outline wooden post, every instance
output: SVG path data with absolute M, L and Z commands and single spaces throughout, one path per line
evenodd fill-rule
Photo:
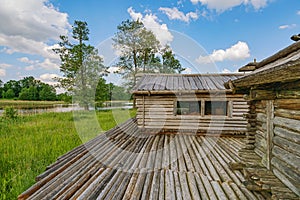
M 202 99 L 201 102 L 201 117 L 204 117 L 205 113 L 205 100 Z
M 142 126 L 144 129 L 145 123 L 145 97 L 143 94 L 143 121 Z
M 233 102 L 232 101 L 228 101 L 228 102 L 227 106 L 228 104 L 227 111 L 227 116 L 231 118 L 232 118 L 233 104 Z
M 273 121 L 274 117 L 274 101 L 272 100 L 268 100 L 266 105 L 267 122 L 266 123 L 267 127 L 267 131 L 266 138 L 267 142 L 266 151 L 267 149 L 266 156 L 266 164 L 267 169 L 271 170 L 271 166 L 272 152 L 273 143 L 274 129 Z

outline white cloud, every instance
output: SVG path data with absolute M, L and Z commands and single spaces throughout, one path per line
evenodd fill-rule
M 51 59 L 47 58 L 42 61 L 42 62 L 38 60 L 31 60 L 27 57 L 22 57 L 17 59 L 19 60 L 19 61 L 27 64 L 31 64 L 29 66 L 25 67 L 25 70 L 30 71 L 31 71 L 37 68 L 42 68 L 48 70 L 55 70 L 59 69 L 59 61 L 55 59 Z
M 35 67 L 32 65 L 25 67 L 26 72 L 27 71 L 31 71 L 35 70 Z
M 300 15 L 300 9 L 298 12 L 297 10 L 297 15 Z
M 0 77 L 2 77 L 6 76 L 6 70 L 5 69 L 1 69 L 0 67 Z
M 224 68 L 221 73 L 237 73 L 238 71 L 238 69 L 237 69 L 234 71 L 232 71 L 229 69 Z
M 68 30 L 71 26 L 68 22 L 68 14 L 60 12 L 47 0 L 28 0 L 24 1 L 16 0 L 0 0 L 1 7 L 0 8 L 0 46 L 5 46 L 5 52 L 9 54 L 19 52 L 34 55 L 40 55 L 45 58 L 60 59 L 53 53 L 49 43 L 58 40 L 60 35 L 67 35 Z
M 159 10 L 166 14 L 170 20 L 180 20 L 185 22 L 189 22 L 191 19 L 195 20 L 199 18 L 198 14 L 195 12 L 190 12 L 186 14 L 185 14 L 177 9 L 176 7 L 172 8 L 160 7 Z
M 23 63 L 32 64 L 39 62 L 36 60 L 31 60 L 27 57 L 20 57 L 22 58 L 18 58 L 18 62 L 19 61 Z
M 39 80 L 50 85 L 56 86 L 59 83 L 55 80 L 53 79 L 56 78 L 63 78 L 60 75 L 56 74 L 48 73 L 47 73 L 40 75 L 39 78 L 36 79 Z M 60 91 L 59 93 L 61 93 Z
M 131 6 L 128 10 L 127 10 L 133 20 L 138 20 L 138 19 L 144 24 L 147 29 L 152 31 L 163 46 L 167 44 L 173 40 L 173 35 L 170 33 L 166 24 L 160 24 L 158 19 L 157 16 L 151 13 L 149 13 L 144 16 L 140 13 L 135 12 Z
M 199 63 L 205 64 L 215 62 L 221 62 L 227 60 L 231 61 L 240 60 L 250 57 L 250 51 L 248 46 L 247 43 L 239 41 L 238 43 L 224 50 L 223 49 L 215 50 L 214 49 L 213 53 L 207 56 L 200 56 L 195 60 Z
M 120 67 L 116 67 L 112 66 L 108 68 L 108 70 L 110 73 L 114 73 L 120 70 Z
M 46 58 L 43 62 L 38 63 L 38 66 L 44 69 L 49 70 L 54 70 L 59 69 L 59 65 L 54 61 L 50 59 Z
M 192 69 L 191 68 L 187 68 L 183 71 L 181 72 L 184 74 L 192 74 Z
M 54 74 L 46 73 L 39 76 L 39 78 L 40 80 L 45 81 L 53 81 L 53 79 L 57 77 L 62 77 L 57 74 Z
M 25 38 L 30 39 L 37 41 L 44 41 L 50 39 L 58 39 L 60 34 L 67 34 L 67 30 L 66 28 L 70 27 L 68 20 L 68 14 L 60 12 L 50 4 L 48 0 L 28 0 L 24 1 L 16 0 L 0 0 L 1 4 L 0 11 L 0 32 L 6 35 L 17 36 L 21 36 Z
M 0 68 L 8 68 L 13 66 L 10 64 L 5 63 L 1 63 L 0 66 Z
M 260 9 L 266 6 L 269 0 L 190 0 L 193 4 L 202 3 L 200 4 L 205 5 L 210 9 L 215 10 L 219 12 L 223 12 L 224 11 L 232 8 L 237 6 L 244 5 L 249 5 L 253 6 L 256 10 Z
M 279 29 L 283 29 L 281 30 L 286 29 L 291 29 L 296 27 L 296 24 L 293 24 L 289 25 L 283 25 L 279 26 Z

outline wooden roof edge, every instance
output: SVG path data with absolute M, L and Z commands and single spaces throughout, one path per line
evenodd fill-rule
M 232 90 L 230 89 L 225 89 L 223 90 L 155 90 L 138 90 L 132 91 L 132 94 L 139 95 L 155 95 L 162 94 L 160 95 L 177 94 L 192 94 L 209 93 L 232 93 Z
M 224 85 L 226 89 L 230 88 L 231 89 L 245 88 L 249 88 L 255 85 L 268 84 L 268 83 L 279 82 L 284 82 L 296 80 L 299 80 L 300 74 L 300 59 L 296 59 L 298 60 L 288 62 L 281 65 L 275 66 L 271 68 L 255 73 L 251 73 L 247 76 L 242 77 L 231 81 L 231 80 L 225 83 Z M 267 78 L 271 76 L 273 77 L 269 78 Z
M 277 60 L 287 56 L 288 55 L 298 50 L 300 50 L 300 41 L 298 42 L 296 42 L 279 51 L 273 55 L 257 63 L 256 68 L 257 69 L 258 69 L 264 66 Z
M 173 74 L 157 73 L 150 73 L 138 74 L 138 76 L 143 76 L 141 77 L 146 76 L 188 76 L 186 77 L 191 76 L 242 76 L 246 74 L 243 72 L 231 72 L 229 73 L 205 73 L 189 74 Z

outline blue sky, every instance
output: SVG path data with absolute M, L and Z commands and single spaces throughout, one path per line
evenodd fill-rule
M 18 80 L 29 75 L 48 83 L 54 84 L 53 77 L 61 75 L 59 71 L 59 58 L 50 50 L 57 44 L 59 35 L 66 35 L 70 33 L 70 29 L 75 20 L 87 21 L 90 32 L 90 44 L 99 47 L 100 54 L 104 56 L 105 64 L 110 64 L 117 56 L 110 47 L 110 39 L 117 31 L 117 27 L 123 20 L 140 18 L 148 29 L 153 31 L 163 44 L 170 44 L 176 54 L 181 59 L 183 66 L 189 69 L 184 73 L 196 73 L 236 71 L 240 67 L 250 62 L 255 58 L 259 61 L 294 42 L 289 38 L 294 34 L 300 33 L 300 0 L 180 0 L 176 1 L 166 0 L 162 1 L 154 0 L 112 0 L 108 1 L 88 0 L 0 0 L 0 80 L 5 82 L 12 79 Z M 112 75 L 107 79 L 118 84 L 120 76 Z

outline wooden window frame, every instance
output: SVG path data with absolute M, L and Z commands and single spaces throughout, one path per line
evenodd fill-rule
M 207 116 L 226 116 L 224 117 L 228 116 L 228 117 L 230 116 L 229 107 L 230 107 L 229 105 L 229 101 L 215 100 L 207 100 L 203 103 L 205 104 L 204 107 L 205 111 L 204 109 L 204 115 Z M 218 111 L 214 111 L 213 113 L 212 108 L 210 108 L 211 112 L 210 114 L 207 114 L 206 110 L 207 112 L 207 109 L 208 105 L 207 105 L 210 101 L 210 103 L 213 102 L 219 102 L 219 103 L 221 102 L 225 104 L 226 106 L 227 107 L 223 108 L 223 111 L 225 111 L 225 114 L 214 114 Z M 212 107 L 212 105 L 209 106 Z
M 175 106 L 173 107 L 175 107 L 174 112 L 175 115 L 184 116 L 201 116 L 202 112 L 202 103 L 201 101 L 189 100 L 182 100 L 178 101 L 178 100 L 174 102 Z M 196 104 L 197 102 L 198 106 L 198 112 L 196 111 L 194 111 L 198 113 L 199 114 L 194 114 L 190 112 L 190 109 L 189 112 L 190 113 L 186 114 L 178 113 L 178 104 L 180 104 L 180 102 L 190 103 L 192 102 Z

